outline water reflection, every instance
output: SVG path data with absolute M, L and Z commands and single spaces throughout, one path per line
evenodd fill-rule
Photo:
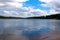
M 60 20 L 47 20 L 33 19 L 16 19 L 18 20 L 14 19 L 0 19 L 0 35 L 2 35 L 3 35 L 1 39 L 3 40 L 7 39 L 5 40 L 18 40 L 16 39 L 21 40 L 40 40 L 41 38 L 45 40 L 48 40 L 50 39 L 51 32 L 56 31 L 56 32 L 60 32 Z M 1 37 L 2 36 L 0 36 L 0 37 Z M 46 39 L 45 38 L 46 36 Z
M 40 37 L 45 36 L 49 34 L 50 34 L 51 30 L 48 26 L 47 28 L 43 28 L 39 29 L 35 30 L 37 29 L 30 31 L 26 30 L 25 32 L 25 30 L 21 33 L 28 38 L 30 39 L 28 40 L 39 40 Z

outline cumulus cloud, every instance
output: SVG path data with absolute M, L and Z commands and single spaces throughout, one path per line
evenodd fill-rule
M 27 0 L 0 0 L 0 6 L 9 6 L 7 5 L 12 6 L 14 6 L 19 7 L 23 5 L 23 2 L 29 1 Z
M 23 6 L 23 3 L 11 2 L 9 2 L 5 3 L 9 6 L 15 7 L 19 7 L 19 8 Z
M 60 13 L 60 0 L 39 0 L 39 1 L 47 3 L 45 4 L 41 4 L 41 6 L 48 7 L 47 4 L 48 4 L 51 9 L 50 12 L 51 14 L 55 14 Z
M 27 0 L 0 0 L 0 2 L 25 2 L 29 0 Z
M 47 3 L 51 2 L 53 0 L 39 0 L 39 1 Z
M 26 17 L 37 16 L 44 16 L 52 14 L 54 14 L 59 13 L 56 11 L 60 11 L 60 1 L 58 0 L 53 0 L 55 1 L 49 0 L 50 1 L 46 0 L 39 0 L 39 1 L 47 3 L 45 4 L 41 4 L 41 6 L 48 7 L 50 7 L 51 9 L 48 13 L 46 10 L 36 9 L 33 7 L 28 6 L 30 7 L 25 7 L 24 8 L 23 3 L 30 0 L 0 0 L 0 15 L 11 16 Z M 49 5 L 50 6 L 48 6 L 48 5 Z
M 4 15 L 8 16 L 6 15 L 11 16 L 21 16 L 18 14 L 22 14 L 20 12 L 25 10 L 21 9 L 23 8 L 23 2 L 29 1 L 27 0 L 0 0 L 0 15 Z
M 54 10 L 59 12 L 60 10 L 60 0 L 56 0 L 52 1 L 49 3 L 52 9 L 56 9 Z
M 29 0 L 27 0 L 12 0 L 15 2 L 25 2 Z
M 58 12 L 53 9 L 52 9 L 48 12 L 49 14 L 47 15 L 57 14 Z
M 5 1 L 1 0 L 0 0 L 1 4 L 0 2 L 0 15 L 11 16 L 12 16 L 25 17 L 37 16 L 41 16 L 45 15 L 47 14 L 43 14 L 48 12 L 38 9 L 34 9 L 34 7 L 23 7 L 23 2 L 29 1 L 27 0 L 3 0 Z
M 31 7 L 19 7 L 21 8 L 14 7 L 16 8 L 8 6 L 6 7 L 4 7 L 0 8 L 1 9 L 0 13 L 4 13 L 2 14 L 9 16 L 14 16 L 23 17 L 27 17 L 36 16 L 40 16 L 45 15 L 42 13 L 46 13 L 44 11 L 39 9 L 35 9 Z
M 40 4 L 40 6 L 46 7 L 46 8 L 51 6 L 47 5 L 49 4 Z
M 0 3 L 0 6 L 4 6 L 6 4 Z

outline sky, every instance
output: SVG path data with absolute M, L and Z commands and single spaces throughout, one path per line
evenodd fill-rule
M 0 0 L 0 15 L 6 16 L 10 16 L 21 17 L 28 17 L 39 16 L 43 16 L 55 14 L 59 14 L 60 12 L 60 0 Z

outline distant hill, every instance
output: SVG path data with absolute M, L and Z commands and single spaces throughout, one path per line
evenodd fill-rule
M 26 19 L 60 19 L 60 14 L 53 14 L 55 15 L 50 15 L 44 16 L 34 17 L 30 17 Z
M 25 18 L 19 17 L 10 17 L 4 16 L 0 16 L 1 19 L 60 19 L 60 14 L 56 14 L 52 15 L 42 16 L 34 17 L 36 16 L 32 17 Z
M 23 19 L 21 17 L 17 17 L 5 16 L 0 16 L 0 19 Z

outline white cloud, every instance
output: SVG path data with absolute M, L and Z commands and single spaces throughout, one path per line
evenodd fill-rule
M 12 0 L 15 2 L 25 2 L 29 0 L 27 0 Z
M 3 15 L 1 14 L 5 15 L 12 16 L 25 17 L 37 16 L 41 16 L 45 15 L 43 16 L 53 14 L 59 13 L 55 11 L 58 10 L 60 10 L 59 8 L 60 8 L 59 4 L 60 6 L 60 2 L 57 2 L 60 0 L 50 1 L 52 0 L 47 1 L 49 0 L 43 0 L 45 1 L 41 0 L 39 1 L 46 2 L 46 4 L 41 4 L 41 6 L 48 7 L 50 7 L 47 5 L 50 5 L 51 9 L 50 12 L 48 12 L 45 10 L 38 9 L 34 9 L 34 7 L 25 7 L 23 6 L 23 2 L 29 1 L 27 0 L 0 0 L 0 15 Z
M 9 6 L 15 7 L 19 7 L 19 8 L 23 6 L 23 3 L 13 2 L 7 2 L 6 4 Z
M 9 14 L 10 14 L 9 11 L 4 10 L 4 13 Z
M 29 0 L 27 0 L 0 0 L 0 2 L 25 2 Z
M 56 14 L 59 13 L 60 13 L 60 0 L 53 0 L 55 1 L 51 1 L 49 4 L 51 9 L 55 10 Z
M 39 9 L 35 9 L 32 7 L 23 7 L 22 5 L 20 8 L 18 4 L 17 8 L 14 3 L 12 4 L 13 3 L 9 4 L 11 3 L 6 3 L 7 6 L 4 6 L 0 8 L 1 12 L 0 10 L 0 13 L 4 13 L 4 15 L 12 16 L 25 17 L 38 16 L 43 16 L 44 14 L 44 17 L 47 13 L 47 11 L 44 11 Z M 13 5 L 14 5 L 14 6 L 13 7 Z
M 47 3 L 51 2 L 53 0 L 39 0 L 39 1 Z
M 56 11 L 60 11 L 60 0 L 56 0 L 52 1 L 51 3 L 49 3 L 52 9 L 55 9 Z
M 48 15 L 57 14 L 59 12 L 57 12 L 53 9 L 50 10 Z
M 29 1 L 27 0 L 0 0 L 0 6 L 9 6 L 18 7 L 22 7 L 23 6 L 23 2 Z
M 19 15 L 18 12 L 17 12 L 13 10 L 9 11 L 6 10 L 2 11 L 6 14 L 3 15 L 8 16 L 18 16 Z
M 48 4 L 40 4 L 40 6 L 46 7 L 50 7 L 49 6 Z
M 8 16 L 6 15 L 11 16 L 25 16 L 27 14 L 23 13 L 26 11 L 23 6 L 23 2 L 29 1 L 27 0 L 0 0 L 0 15 L 4 15 Z M 22 14 L 24 15 L 19 15 Z
M 28 9 L 27 12 L 23 12 L 27 14 L 25 15 L 29 17 L 32 16 L 43 16 L 44 14 L 44 17 L 47 13 L 48 12 L 44 10 L 44 11 L 39 9 L 35 9 L 30 7 L 29 8 L 25 7 Z
M 0 6 L 4 6 L 6 4 L 0 3 Z
M 41 4 L 41 6 L 46 7 L 50 6 L 49 7 L 51 8 L 50 12 L 51 14 L 55 14 L 60 13 L 60 0 L 39 0 L 39 1 L 47 3 L 45 4 Z M 48 6 L 46 5 L 48 4 Z

